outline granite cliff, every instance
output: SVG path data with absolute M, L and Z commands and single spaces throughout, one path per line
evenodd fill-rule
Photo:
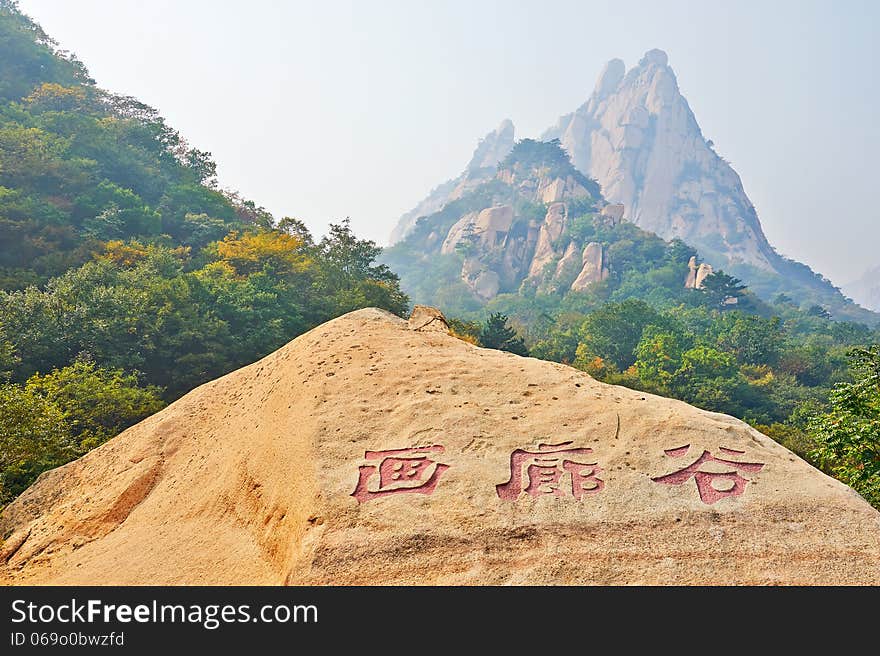
M 679 89 L 675 75 L 663 50 L 650 50 L 635 68 L 627 71 L 621 59 L 610 60 L 602 73 L 590 98 L 574 112 L 564 116 L 541 137 L 546 140 L 558 138 L 578 169 L 599 182 L 607 200 L 625 205 L 627 220 L 666 239 L 679 238 L 695 247 L 717 266 L 744 263 L 772 271 L 779 271 L 779 258 L 766 239 L 754 207 L 746 195 L 739 176 L 704 137 L 693 113 Z
M 439 210 L 414 222 L 407 231 L 406 242 L 416 247 L 420 257 L 457 257 L 461 259 L 460 278 L 478 300 L 489 301 L 500 293 L 518 291 L 524 283 L 539 290 L 583 290 L 590 284 L 604 279 L 608 275 L 602 244 L 573 238 L 569 235 L 572 220 L 587 213 L 598 215 L 599 220 L 610 223 L 620 222 L 623 206 L 607 204 L 601 197 L 597 184 L 576 170 L 557 142 L 539 142 L 526 139 L 517 142 L 495 166 L 470 166 L 455 185 L 456 190 Z M 480 163 L 493 160 L 501 152 L 488 137 L 478 148 L 473 161 Z

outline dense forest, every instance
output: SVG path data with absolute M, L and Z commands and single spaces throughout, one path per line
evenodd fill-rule
M 394 273 L 375 261 L 380 251 L 373 242 L 357 239 L 345 219 L 331 226 L 330 233 L 316 242 L 298 219 L 275 220 L 265 209 L 217 187 L 211 154 L 191 148 L 151 107 L 97 88 L 77 59 L 58 51 L 54 43 L 10 1 L 0 0 L 0 245 L 0 505 L 22 491 L 41 472 L 79 456 L 198 385 L 266 355 L 308 329 L 350 310 L 374 305 L 404 315 L 409 304 Z

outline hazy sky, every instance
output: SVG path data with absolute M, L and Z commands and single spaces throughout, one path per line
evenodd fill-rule
M 479 138 L 508 116 L 515 123 L 518 137 L 534 137 L 587 98 L 605 61 L 617 56 L 631 66 L 650 48 L 663 48 L 704 133 L 741 176 L 771 242 L 783 254 L 805 262 L 841 285 L 880 263 L 880 204 L 875 200 L 880 132 L 874 113 L 880 97 L 876 27 L 880 22 L 880 2 L 866 1 L 573 1 L 399 1 L 321 2 L 162 0 L 20 0 L 20 6 L 65 48 L 80 56 L 100 86 L 153 104 L 194 146 L 214 153 L 222 186 L 236 189 L 277 215 L 301 217 L 319 235 L 330 221 L 349 215 L 357 232 L 384 244 L 399 215 L 416 204 L 431 187 L 461 172 Z

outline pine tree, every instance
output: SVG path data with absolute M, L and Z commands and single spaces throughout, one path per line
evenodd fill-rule
M 742 281 L 732 276 L 725 274 L 722 270 L 718 270 L 705 278 L 701 286 L 701 290 L 708 298 L 713 306 L 722 307 L 731 304 L 729 299 L 738 299 L 742 296 L 746 286 L 742 284 Z
M 508 323 L 508 316 L 500 313 L 492 313 L 486 321 L 479 333 L 478 342 L 480 346 L 506 351 L 519 355 L 528 356 L 528 351 L 523 340 Z

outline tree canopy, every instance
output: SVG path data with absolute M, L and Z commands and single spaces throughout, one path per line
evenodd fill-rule
M 9 0 L 0 0 L 0 237 L 0 491 L 0 505 L 25 487 L 42 471 L 80 455 L 198 385 L 266 355 L 303 332 L 342 313 L 372 305 L 405 315 L 409 302 L 392 270 L 376 261 L 381 250 L 374 242 L 357 238 L 347 219 L 332 224 L 328 235 L 316 241 L 301 221 L 287 217 L 278 222 L 263 207 L 217 185 L 216 166 L 209 153 L 193 148 L 154 110 L 133 98 L 115 95 L 98 88 L 77 59 L 63 52 Z

